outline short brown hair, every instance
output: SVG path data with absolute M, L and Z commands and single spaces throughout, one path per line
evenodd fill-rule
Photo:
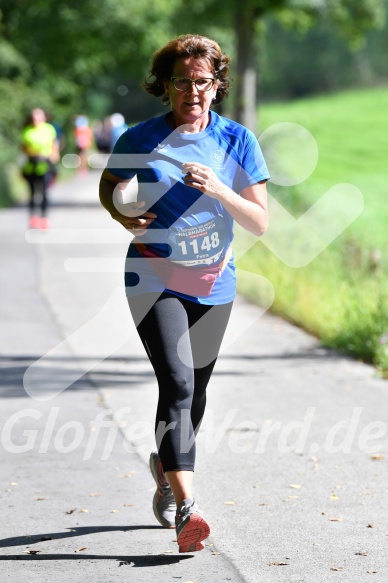
M 217 92 L 213 102 L 220 103 L 224 97 L 228 96 L 230 81 L 228 77 L 229 69 L 230 57 L 224 54 L 219 46 L 215 41 L 203 36 L 195 34 L 182 35 L 170 41 L 163 47 L 157 50 L 153 56 L 151 69 L 149 77 L 154 77 L 154 81 L 145 81 L 143 87 L 149 93 L 157 97 L 162 97 L 162 103 L 168 105 L 170 101 L 169 96 L 165 94 L 164 82 L 170 79 L 172 75 L 175 62 L 179 58 L 193 57 L 197 59 L 206 61 L 210 66 L 214 75 L 217 80 Z

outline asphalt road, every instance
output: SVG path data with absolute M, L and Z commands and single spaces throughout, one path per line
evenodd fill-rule
M 27 208 L 21 207 L 0 211 L 0 294 L 1 498 L 0 581 L 30 582 L 170 582 L 221 583 L 225 582 L 268 583 L 384 582 L 388 581 L 387 444 L 388 382 L 377 377 L 374 368 L 322 348 L 315 338 L 239 298 L 234 308 L 227 335 L 209 388 L 207 412 L 198 437 L 195 495 L 213 530 L 202 553 L 178 554 L 174 531 L 160 528 L 152 513 L 153 481 L 148 469 L 148 454 L 154 446 L 153 425 L 157 394 L 152 371 L 131 321 L 124 294 L 122 272 L 129 235 L 111 220 L 99 204 L 97 195 L 98 171 L 57 184 L 52 190 L 51 231 L 44 232 L 27 230 Z

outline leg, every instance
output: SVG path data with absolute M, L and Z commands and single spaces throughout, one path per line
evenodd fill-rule
M 165 474 L 173 492 L 177 507 L 185 500 L 189 499 L 193 499 L 193 471 L 176 470 L 178 471 L 166 471 Z
M 180 347 L 180 353 L 183 349 L 185 362 L 182 361 L 178 352 L 178 343 L 180 338 L 185 336 L 189 326 L 186 310 L 180 299 L 170 294 L 159 294 L 133 297 L 129 301 L 129 305 L 141 338 L 157 378 L 159 389 L 159 396 L 155 427 L 157 444 L 165 471 L 181 470 L 194 471 L 194 452 L 189 446 L 187 451 L 181 452 L 181 435 L 190 438 L 193 432 L 190 420 L 190 414 L 194 388 L 194 374 L 189 337 L 185 337 L 184 345 Z M 182 431 L 182 421 L 189 419 L 188 426 L 183 427 L 188 436 Z M 153 296 L 156 301 L 152 303 Z
M 188 305 L 189 335 L 193 355 L 194 375 L 194 391 L 190 415 L 193 430 L 196 436 L 204 414 L 206 403 L 206 389 L 216 362 L 218 354 L 232 308 L 232 303 L 224 305 L 208 307 L 197 310 L 198 303 L 189 302 L 193 305 Z M 178 505 L 183 499 L 192 498 L 192 472 L 168 471 L 166 475 L 171 485 Z
M 51 175 L 48 173 L 41 177 L 41 191 L 42 195 L 41 204 L 41 214 L 42 218 L 47 216 L 48 198 L 48 187 L 51 179 Z
M 200 427 L 206 404 L 206 388 L 216 362 L 224 333 L 229 319 L 232 303 L 218 306 L 208 306 L 205 311 L 197 309 L 197 304 L 192 304 L 186 308 L 189 318 L 189 335 L 194 367 L 194 392 L 190 414 L 195 436 Z M 210 535 L 210 526 L 199 511 L 192 494 L 192 484 L 189 477 L 184 476 L 187 472 L 180 472 L 167 472 L 168 478 L 173 487 L 173 491 L 180 494 L 181 503 L 177 502 L 176 529 L 179 552 L 188 552 L 199 551 L 204 548 L 203 540 Z
M 41 201 L 41 212 L 40 229 L 48 229 L 50 226 L 50 222 L 47 216 L 48 198 L 48 191 L 49 185 L 51 181 L 51 173 L 47 173 L 41 177 L 41 192 L 42 196 Z
M 37 187 L 37 179 L 35 175 L 31 174 L 32 175 L 25 175 L 25 177 L 29 187 L 29 192 L 30 196 L 29 201 L 29 226 L 32 228 L 40 228 L 40 221 L 39 217 L 35 214 Z
M 29 192 L 30 196 L 29 201 L 29 205 L 30 215 L 34 215 L 35 205 L 35 177 L 32 175 L 26 175 L 25 177 L 29 187 Z
M 190 327 L 189 332 L 192 349 L 194 365 L 195 386 L 191 412 L 191 418 L 193 427 L 196 433 L 198 432 L 203 416 L 206 404 L 206 389 L 217 360 L 222 341 L 229 319 L 233 303 L 234 302 L 216 306 L 208 306 L 208 310 L 198 318 L 194 308 L 193 314 L 189 314 L 189 323 Z

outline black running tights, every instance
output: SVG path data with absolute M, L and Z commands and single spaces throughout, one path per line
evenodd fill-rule
M 33 214 L 37 205 L 36 197 L 40 194 L 41 200 L 40 204 L 41 212 L 42 216 L 46 216 L 47 209 L 48 203 L 48 188 L 52 175 L 48 173 L 42 176 L 31 175 L 26 177 L 30 190 L 30 196 L 29 207 L 31 214 Z
M 195 458 L 195 436 L 198 430 L 205 410 L 206 398 L 206 389 L 212 373 L 231 311 L 232 303 L 213 306 L 205 305 L 186 300 L 172 294 L 165 292 L 129 298 L 129 306 L 139 334 L 156 375 L 159 389 L 159 395 L 155 426 L 156 442 L 164 471 L 181 470 L 194 470 Z

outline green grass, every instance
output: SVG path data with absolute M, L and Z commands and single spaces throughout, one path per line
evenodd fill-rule
M 264 104 L 259 111 L 261 132 L 273 124 L 284 122 L 297 123 L 308 129 L 315 139 L 319 149 L 318 163 L 312 175 L 301 184 L 289 187 L 268 184 L 269 193 L 296 217 L 300 216 L 331 187 L 340 183 L 352 183 L 363 193 L 364 209 L 360 216 L 318 256 L 304 267 L 290 267 L 259 242 L 239 260 L 238 267 L 261 274 L 271 282 L 275 290 L 275 299 L 271 310 L 293 322 L 320 338 L 324 345 L 342 350 L 358 358 L 374 364 L 383 375 L 388 375 L 388 174 L 388 87 L 363 90 L 349 91 L 286 103 Z M 251 277 L 242 277 L 239 291 L 254 301 L 260 302 L 260 297 Z M 244 245 L 247 235 L 238 229 L 235 245 Z

